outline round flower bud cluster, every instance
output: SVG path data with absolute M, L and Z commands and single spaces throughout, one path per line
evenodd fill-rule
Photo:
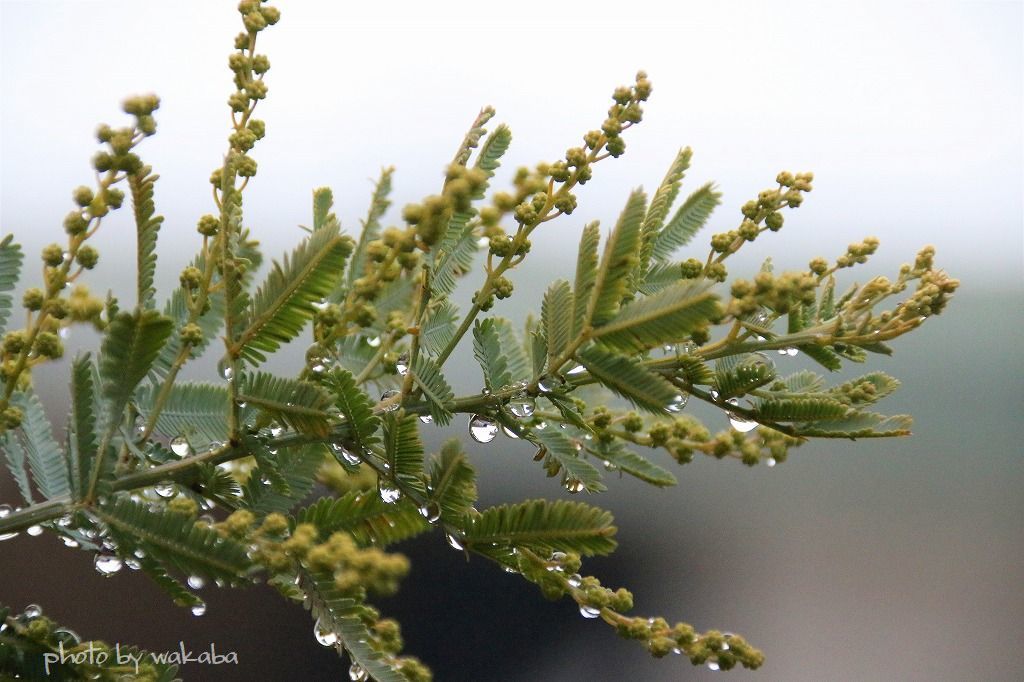
M 487 172 L 479 168 L 469 168 L 453 162 L 447 169 L 445 181 L 441 194 L 429 196 L 421 204 L 409 204 L 403 210 L 403 218 L 411 226 L 415 227 L 415 233 L 420 243 L 429 248 L 445 236 L 452 214 L 470 212 L 472 200 L 484 192 L 489 178 Z
M 817 278 L 806 272 L 787 272 L 777 277 L 772 272 L 762 271 L 756 275 L 753 282 L 741 279 L 734 281 L 731 286 L 732 299 L 728 309 L 730 315 L 737 317 L 754 312 L 763 307 L 784 315 L 797 304 L 811 305 L 816 299 Z
M 800 445 L 802 441 L 784 434 L 774 429 L 758 427 L 753 436 L 730 429 L 721 431 L 708 441 L 706 452 L 717 459 L 732 458 L 740 460 L 746 466 L 755 466 L 763 461 L 771 460 L 780 463 L 786 460 L 789 448 Z
M 958 279 L 951 278 L 942 270 L 928 270 L 922 274 L 917 288 L 913 295 L 905 301 L 901 302 L 893 312 L 893 317 L 905 321 L 917 321 L 931 315 L 937 315 L 941 313 L 960 284 Z
M 836 269 L 848 268 L 856 264 L 862 264 L 867 262 L 869 256 L 875 253 L 879 244 L 879 240 L 874 237 L 868 237 L 860 242 L 849 244 L 846 253 L 836 259 Z
M 616 622 L 617 632 L 624 638 L 642 641 L 653 656 L 661 658 L 671 653 L 686 655 L 694 665 L 713 663 L 721 670 L 731 670 L 738 664 L 749 669 L 755 669 L 763 665 L 764 657 L 762 653 L 747 643 L 742 637 L 713 630 L 699 635 L 690 624 L 678 623 L 671 627 L 664 618 L 620 617 Z

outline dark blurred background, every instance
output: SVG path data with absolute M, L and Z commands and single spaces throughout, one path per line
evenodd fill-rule
M 915 415 L 914 437 L 897 440 L 810 443 L 772 470 L 703 459 L 678 469 L 679 487 L 660 491 L 630 479 L 610 480 L 609 493 L 587 499 L 615 512 L 621 550 L 584 566 L 609 586 L 627 585 L 636 595 L 636 612 L 741 633 L 768 655 L 761 672 L 730 674 L 758 680 L 1020 680 L 1024 597 L 1024 466 L 1020 442 L 1024 280 L 1022 276 L 1021 7 L 1019 3 L 890 4 L 832 8 L 795 3 L 654 9 L 637 3 L 629 16 L 584 14 L 583 6 L 547 7 L 353 9 L 312 2 L 284 3 L 282 20 L 262 42 L 272 61 L 269 100 L 260 105 L 270 133 L 254 153 L 262 168 L 246 195 L 249 222 L 271 257 L 299 240 L 312 186 L 334 186 L 343 223 L 357 230 L 372 176 L 383 162 L 397 164 L 395 206 L 438 190 L 441 170 L 479 105 L 492 101 L 516 134 L 508 162 L 494 184 L 499 188 L 516 165 L 554 158 L 600 120 L 612 87 L 642 65 L 652 73 L 656 92 L 623 160 L 603 163 L 580 196 L 580 211 L 536 239 L 534 253 L 516 276 L 517 297 L 494 311 L 519 321 L 538 306 L 544 283 L 569 273 L 581 224 L 595 217 L 610 227 L 631 185 L 655 186 L 680 143 L 697 150 L 689 187 L 715 177 L 726 195 L 708 233 L 734 226 L 738 207 L 784 168 L 816 170 L 816 189 L 780 232 L 736 257 L 733 275 L 751 274 L 769 253 L 779 269 L 802 268 L 813 255 L 837 256 L 850 241 L 875 233 L 884 245 L 875 260 L 844 281 L 893 272 L 926 241 L 938 245 L 938 262 L 965 281 L 949 311 L 895 344 L 896 356 L 872 358 L 872 366 L 903 379 L 904 387 L 879 407 Z M 117 122 L 115 104 L 124 94 L 154 89 L 164 97 L 159 131 L 142 152 L 163 177 L 157 187 L 158 210 L 166 215 L 157 276 L 165 294 L 197 246 L 192 224 L 209 206 L 206 178 L 223 149 L 230 84 L 224 61 L 238 24 L 232 3 L 20 2 L 1 1 L 0 232 L 15 231 L 31 263 L 41 246 L 58 238 L 71 187 L 87 181 L 92 127 L 101 120 Z M 435 534 L 399 546 L 414 566 L 399 595 L 377 604 L 402 622 L 408 652 L 425 659 L 439 680 L 674 680 L 722 677 L 679 660 L 656 661 L 600 623 L 582 619 L 570 602 L 546 603 L 535 588 L 476 558 L 468 562 Z M 186 680 L 334 680 L 345 673 L 335 654 L 314 642 L 309 616 L 265 588 L 201 591 L 210 608 L 200 619 L 174 606 L 143 577 L 126 569 L 107 581 L 94 572 L 91 558 L 44 534 L 0 543 L 0 602 L 20 609 L 30 602 L 86 637 L 133 643 L 158 651 L 187 646 L 239 652 L 238 668 L 191 666 L 182 671 Z M 520 444 L 501 437 L 490 445 L 466 444 L 480 475 L 481 506 L 536 496 L 566 495 Z M 133 259 L 127 214 L 105 225 L 93 286 L 129 294 Z M 55 423 L 63 424 L 68 368 L 63 362 L 39 371 L 36 384 Z M 461 349 L 448 372 L 461 393 L 479 388 L 471 350 Z M 577 66 L 553 57 L 573 34 L 590 50 Z M 294 373 L 302 343 L 274 356 L 274 371 Z M 67 354 L 97 345 L 96 334 L 75 329 Z M 432 448 L 465 426 L 425 431 Z M 0 475 L 0 503 L 17 500 L 11 481 Z M 203 358 L 187 377 L 211 376 L 213 358 Z M 805 358 L 778 357 L 782 369 L 809 367 Z M 717 428 L 724 418 L 689 406 Z M 551 68 L 559 74 L 556 87 L 543 84 Z

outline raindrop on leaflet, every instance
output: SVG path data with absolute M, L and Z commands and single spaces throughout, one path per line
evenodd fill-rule
M 66 628 L 61 628 L 53 631 L 53 637 L 65 648 L 71 648 L 77 646 L 81 640 L 80 636 L 75 632 Z
M 461 551 L 465 548 L 460 538 L 453 534 L 449 533 L 445 537 L 448 545 L 454 549 Z
M 109 554 L 97 554 L 94 559 L 94 566 L 97 572 L 106 577 L 112 576 L 121 570 L 123 564 L 122 560 L 115 555 Z
M 708 669 L 712 671 L 719 671 L 720 669 L 720 665 L 715 661 L 711 661 L 707 663 L 707 665 Z
M 388 401 L 400 395 L 399 390 L 387 390 L 381 396 L 381 401 Z M 400 401 L 396 401 L 388 405 L 384 409 L 385 412 L 393 412 L 400 408 Z
M 376 348 L 380 346 L 381 340 L 379 336 L 377 337 L 367 338 L 365 343 L 371 347 Z
M 592 619 L 596 618 L 600 616 L 600 609 L 591 606 L 585 605 L 581 605 L 579 609 L 580 613 L 583 617 L 588 619 Z
M 200 617 L 204 615 L 207 610 L 207 605 L 203 601 L 192 606 L 191 611 L 192 615 L 196 617 Z
M 322 628 L 320 619 L 318 618 L 314 625 L 314 636 L 316 640 L 321 646 L 328 647 L 332 647 L 337 643 L 338 639 L 336 634 Z
M 508 437 L 514 439 L 520 439 L 520 436 L 510 429 L 503 425 L 501 428 L 502 432 Z
M 577 479 L 567 479 L 564 485 L 567 491 L 571 494 L 576 494 L 584 490 L 585 486 L 581 480 Z
M 58 334 L 61 339 L 66 340 L 70 337 L 70 331 L 71 333 L 70 327 L 66 326 L 60 328 Z
M 679 413 L 684 409 L 688 401 L 688 394 L 683 393 L 676 395 L 672 402 L 667 405 L 665 409 L 670 413 Z
M 545 393 L 549 393 L 554 390 L 555 384 L 551 377 L 546 376 L 541 378 L 538 382 L 538 388 L 541 392 Z
M 42 526 L 38 525 L 32 525 L 26 529 L 26 532 L 29 536 L 36 537 L 42 534 L 43 530 Z
M 172 452 L 177 456 L 181 458 L 187 457 L 188 455 L 192 454 L 192 449 L 187 439 L 182 436 L 176 436 L 170 441 L 169 446 Z
M 513 397 L 509 403 L 509 408 L 512 414 L 518 418 L 522 419 L 532 417 L 536 408 L 536 404 L 534 399 L 525 393 L 521 393 Z
M 124 562 L 125 566 L 132 570 L 139 570 L 141 567 L 141 563 L 138 559 L 134 558 L 127 558 Z
M 433 423 L 433 418 L 430 414 L 427 414 L 419 416 L 419 421 L 424 424 L 429 424 Z
M 154 490 L 157 495 L 162 498 L 167 499 L 174 497 L 177 492 L 177 488 L 175 484 L 169 481 L 167 482 L 161 482 L 154 486 Z
M 187 582 L 188 586 L 193 589 L 196 590 L 202 589 L 205 585 L 205 579 L 198 575 L 192 575 L 188 577 Z
M 791 357 L 796 356 L 799 352 L 798 348 L 792 347 L 786 347 L 788 348 L 778 349 L 778 355 L 787 355 Z
M 229 366 L 224 366 L 221 370 L 221 375 L 225 381 L 229 381 L 233 378 L 234 374 L 234 370 Z
M 79 547 L 79 543 L 72 538 L 65 536 L 61 536 L 61 539 L 64 545 L 69 548 L 75 548 Z
M 431 501 L 418 508 L 419 514 L 430 523 L 435 523 L 440 519 L 441 513 L 441 509 L 438 503 L 433 501 Z
M 352 682 L 363 682 L 368 680 L 368 673 L 359 663 L 354 663 L 350 666 L 349 673 L 349 677 Z
M 772 467 L 776 466 L 777 462 L 777 460 L 773 457 L 768 457 L 765 462 L 768 467 Z
M 281 426 L 276 424 L 272 424 L 270 428 L 270 434 L 273 438 L 277 438 L 283 435 L 285 429 Z
M 37 618 L 41 616 L 43 612 L 42 608 L 36 604 L 30 604 L 25 607 L 23 614 L 29 620 Z
M 578 574 L 572 574 L 567 578 L 567 582 L 570 587 L 575 588 L 579 588 L 582 583 L 582 577 Z
M 748 420 L 738 414 L 731 412 L 726 412 L 733 429 L 741 433 L 746 433 L 757 427 L 758 423 L 752 420 Z M 735 398 L 731 398 L 726 401 L 729 405 L 737 406 L 739 401 Z
M 581 365 L 577 365 L 565 373 L 568 375 L 576 375 L 581 374 L 586 371 L 585 367 Z
M 403 353 L 396 359 L 396 370 L 399 375 L 404 376 L 408 373 L 409 369 L 409 359 L 407 354 Z
M 4 518 L 10 515 L 14 511 L 10 505 L 5 504 L 0 506 L 0 519 Z M 19 534 L 16 532 L 9 533 L 4 533 L 0 534 L 0 541 L 7 540 L 15 537 Z
M 340 458 L 347 464 L 351 466 L 358 466 L 361 462 L 359 456 L 350 451 L 342 443 L 331 443 L 330 447 L 333 453 Z
M 388 504 L 392 504 L 398 501 L 401 496 L 401 491 L 396 487 L 382 481 L 380 481 L 378 490 L 381 500 Z
M 488 418 L 480 415 L 473 415 L 469 421 L 469 431 L 472 438 L 477 442 L 486 444 L 494 440 L 499 430 L 495 422 Z

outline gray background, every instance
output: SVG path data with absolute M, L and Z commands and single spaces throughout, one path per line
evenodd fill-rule
M 781 231 L 733 259 L 732 274 L 749 274 L 769 252 L 779 269 L 802 268 L 813 255 L 837 256 L 847 243 L 873 233 L 883 241 L 877 257 L 854 277 L 892 273 L 924 243 L 936 244 L 939 263 L 965 283 L 947 314 L 933 319 L 874 365 L 901 378 L 906 386 L 882 407 L 916 415 L 915 436 L 897 441 L 810 444 L 773 470 L 705 460 L 677 470 L 681 485 L 663 492 L 629 480 L 611 480 L 611 492 L 591 499 L 616 513 L 621 550 L 588 566 L 606 583 L 633 587 L 638 611 L 740 632 L 767 652 L 761 680 L 1008 680 L 1021 678 L 1024 559 L 1021 449 L 1022 291 L 1021 3 L 693 4 L 667 9 L 637 1 L 616 9 L 572 3 L 388 5 L 354 8 L 345 3 L 288 2 L 281 23 L 260 38 L 271 59 L 270 97 L 257 109 L 269 132 L 254 152 L 261 169 L 246 194 L 247 221 L 272 256 L 299 240 L 313 186 L 331 185 L 346 228 L 356 230 L 379 167 L 395 164 L 396 207 L 436 191 L 445 164 L 479 106 L 493 103 L 515 138 L 495 186 L 501 187 L 514 166 L 557 158 L 603 118 L 611 89 L 645 67 L 656 86 L 643 124 L 629 133 L 626 157 L 601 163 L 579 195 L 581 209 L 538 234 L 533 255 L 515 275 L 519 296 L 496 310 L 519 321 L 538 304 L 542 284 L 569 273 L 580 226 L 597 217 L 610 227 L 631 186 L 655 187 L 679 145 L 696 150 L 688 186 L 715 178 L 725 197 L 710 229 L 733 228 L 740 204 L 770 183 L 779 169 L 816 171 L 815 190 Z M 239 29 L 233 2 L 16 2 L 0 1 L 0 232 L 14 231 L 33 263 L 40 247 L 59 238 L 71 187 L 88 182 L 95 124 L 121 122 L 116 104 L 127 94 L 152 90 L 162 95 L 158 132 L 141 150 L 159 174 L 157 208 L 165 217 L 157 279 L 166 293 L 197 246 L 195 218 L 211 209 L 207 179 L 226 145 L 229 41 Z M 467 564 L 433 535 L 406 546 L 415 567 L 400 596 L 380 604 L 403 621 L 409 651 L 431 663 L 441 680 L 696 679 L 713 675 L 676 660 L 656 661 L 564 603 L 549 604 L 532 588 L 476 559 Z M 81 633 L 163 650 L 185 643 L 239 651 L 240 669 L 186 669 L 186 679 L 337 679 L 338 663 L 312 640 L 307 616 L 264 590 L 208 594 L 209 612 L 198 620 L 172 607 L 138 574 L 100 580 L 87 555 L 63 549 L 53 537 L 21 538 L 0 545 L 0 602 L 20 607 L 32 600 Z M 469 450 L 480 471 L 483 503 L 563 494 L 516 443 L 501 439 Z M 129 215 L 124 211 L 103 227 L 100 265 L 88 281 L 129 297 L 134 256 Z M 63 421 L 67 366 L 63 363 L 40 372 L 37 381 L 55 420 Z M 479 388 L 471 352 L 462 348 L 448 370 L 461 392 Z M 273 359 L 278 371 L 293 372 L 300 355 L 292 348 Z M 75 330 L 68 354 L 98 341 L 89 331 Z M 0 479 L 0 500 L 14 502 L 11 482 Z M 806 365 L 801 357 L 777 361 L 795 369 Z M 191 377 L 209 370 L 213 359 L 202 360 Z

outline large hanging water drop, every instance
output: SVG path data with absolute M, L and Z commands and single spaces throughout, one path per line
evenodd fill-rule
M 673 401 L 666 406 L 666 411 L 670 413 L 679 413 L 684 409 L 688 401 L 689 394 L 684 393 L 676 395 Z
M 42 526 L 38 525 L 32 525 L 26 529 L 26 532 L 29 536 L 36 537 L 42 534 L 43 530 Z
M 536 408 L 536 402 L 532 397 L 524 393 L 513 396 L 509 403 L 509 409 L 514 416 L 521 419 L 532 417 Z
M 173 483 L 168 481 L 159 483 L 154 486 L 154 492 L 160 497 L 166 499 L 174 497 L 177 493 L 177 486 Z
M 202 589 L 205 585 L 205 579 L 198 575 L 192 575 L 188 577 L 187 582 L 190 588 L 197 590 Z
M 192 449 L 187 439 L 183 436 L 180 435 L 175 437 L 170 441 L 169 446 L 172 452 L 177 456 L 183 458 L 188 456 L 192 453 Z
M 438 503 L 433 501 L 429 501 L 418 509 L 420 515 L 430 523 L 435 523 L 440 519 L 441 513 L 441 509 Z
M 579 609 L 580 613 L 583 617 L 588 619 L 592 619 L 596 618 L 600 616 L 600 609 L 591 606 L 585 605 L 581 605 Z
M 407 375 L 409 368 L 409 358 L 407 354 L 403 353 L 396 359 L 396 370 L 399 375 L 403 376 Z
M 479 443 L 488 443 L 494 440 L 499 430 L 497 424 L 489 418 L 479 415 L 473 415 L 469 421 L 469 431 L 472 438 Z
M 720 669 L 720 665 L 715 661 L 711 661 L 707 663 L 707 668 L 712 671 L 719 671 Z
M 25 607 L 23 614 L 29 620 L 37 618 L 41 616 L 43 612 L 42 608 L 36 604 L 30 604 Z
M 14 511 L 10 505 L 5 504 L 0 506 L 0 518 L 4 518 L 10 515 Z M 9 533 L 0 534 L 0 541 L 7 540 L 15 537 L 19 534 L 16 532 Z
M 330 631 L 323 629 L 321 625 L 321 620 L 318 618 L 314 625 L 314 635 L 316 640 L 321 646 L 328 647 L 332 647 L 337 643 L 338 639 L 336 634 Z
M 398 501 L 401 496 L 401 491 L 397 488 L 381 480 L 378 487 L 379 494 L 382 501 L 388 504 L 392 504 Z
M 424 424 L 429 424 L 433 423 L 433 418 L 430 414 L 427 414 L 419 416 L 419 421 Z
M 122 569 L 123 563 L 121 559 L 115 555 L 111 554 L 97 554 L 94 559 L 94 566 L 98 573 L 105 577 L 109 577 L 117 573 Z
M 732 412 L 726 412 L 732 428 L 741 433 L 745 433 L 750 431 L 758 426 L 758 422 L 752 420 L 748 420 L 742 416 Z M 735 398 L 729 398 L 726 402 L 731 405 L 737 406 L 739 401 Z
M 365 343 L 371 347 L 376 348 L 380 346 L 381 340 L 379 336 L 377 337 L 367 338 Z
M 585 485 L 581 480 L 577 479 L 570 478 L 565 481 L 565 487 L 567 491 L 571 494 L 577 494 L 585 489 Z
M 346 463 L 351 466 L 358 466 L 361 462 L 360 457 L 346 448 L 342 443 L 332 443 L 330 447 L 333 453 L 338 456 Z
M 232 367 L 226 364 L 221 371 L 221 375 L 226 381 L 230 381 L 234 375 L 234 371 Z
M 452 533 L 449 533 L 445 535 L 447 544 L 454 549 L 461 551 L 465 548 L 460 538 Z
M 798 348 L 792 347 L 786 347 L 788 348 L 778 349 L 778 355 L 787 355 L 791 357 L 796 356 L 799 352 Z
M 381 396 L 381 401 L 388 401 L 400 395 L 399 390 L 387 390 Z M 384 412 L 393 412 L 400 408 L 400 402 L 396 401 L 384 407 Z
M 352 663 L 349 670 L 349 677 L 352 682 L 365 682 L 368 678 L 368 672 L 358 663 Z
M 202 602 L 192 605 L 191 611 L 192 615 L 196 617 L 201 617 L 206 613 L 207 607 L 206 603 Z

